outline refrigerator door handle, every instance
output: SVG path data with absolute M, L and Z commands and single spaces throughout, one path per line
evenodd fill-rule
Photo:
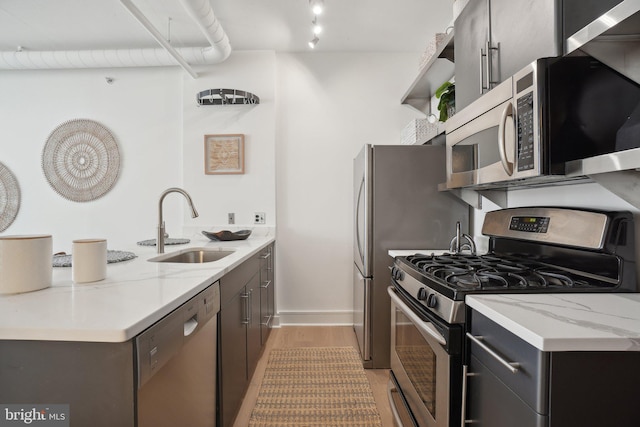
M 359 214 L 362 203 L 364 203 L 365 181 L 364 175 L 359 187 L 356 205 L 355 217 L 356 219 L 355 229 L 356 235 L 356 242 L 359 256 L 363 266 L 363 273 L 367 274 L 366 273 L 367 267 L 365 264 L 364 248 L 362 246 L 363 243 L 366 248 L 367 241 L 366 243 L 366 211 L 365 214 L 365 218 L 363 218 L 365 222 L 365 233 L 364 240 L 361 245 L 362 236 L 360 234 L 360 221 L 361 219 Z
M 371 279 L 367 278 L 364 278 L 364 295 L 365 301 L 364 301 L 363 338 L 364 345 L 363 346 L 363 360 L 367 361 L 371 359 L 371 307 Z

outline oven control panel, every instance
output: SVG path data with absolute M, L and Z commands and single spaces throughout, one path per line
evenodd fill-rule
M 481 234 L 492 237 L 501 237 L 525 240 L 531 242 L 539 242 L 547 244 L 554 244 L 600 250 L 604 248 L 605 238 L 609 232 L 614 231 L 611 220 L 608 213 L 578 209 L 553 207 L 518 207 L 512 208 L 500 209 L 486 213 Z
M 519 216 L 513 216 L 511 220 L 509 227 L 510 230 L 535 233 L 547 233 L 549 225 L 550 217 Z

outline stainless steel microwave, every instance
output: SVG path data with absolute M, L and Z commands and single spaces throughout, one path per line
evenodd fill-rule
M 564 174 L 566 162 L 634 148 L 640 147 L 640 85 L 595 59 L 587 56 L 546 58 L 538 59 L 450 118 L 446 123 L 447 188 L 476 187 L 493 187 L 556 179 Z

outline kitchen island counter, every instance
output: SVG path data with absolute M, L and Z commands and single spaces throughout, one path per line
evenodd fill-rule
M 467 305 L 500 325 L 540 350 L 549 352 L 576 351 L 640 351 L 640 293 L 601 293 L 573 294 L 516 294 L 468 295 L 465 301 Z
M 124 342 L 131 339 L 249 258 L 273 242 L 275 232 L 271 229 L 257 230 L 246 240 L 223 242 L 213 242 L 202 236 L 194 235 L 188 245 L 165 246 L 165 253 L 196 247 L 230 249 L 235 253 L 214 262 L 197 264 L 148 262 L 157 255 L 155 246 L 134 246 L 122 249 L 137 254 L 136 259 L 107 265 L 107 279 L 93 283 L 75 284 L 71 278 L 71 268 L 54 268 L 52 286 L 39 291 L 12 295 L 0 295 L 0 340 L 33 340 L 101 342 Z

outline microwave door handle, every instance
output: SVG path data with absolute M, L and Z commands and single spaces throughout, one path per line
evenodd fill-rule
M 498 136 L 499 153 L 501 162 L 503 167 L 507 174 L 511 176 L 513 173 L 513 163 L 509 162 L 507 158 L 506 151 L 506 140 L 505 135 L 507 118 L 513 115 L 513 107 L 510 101 L 505 107 L 502 113 L 499 125 Z

